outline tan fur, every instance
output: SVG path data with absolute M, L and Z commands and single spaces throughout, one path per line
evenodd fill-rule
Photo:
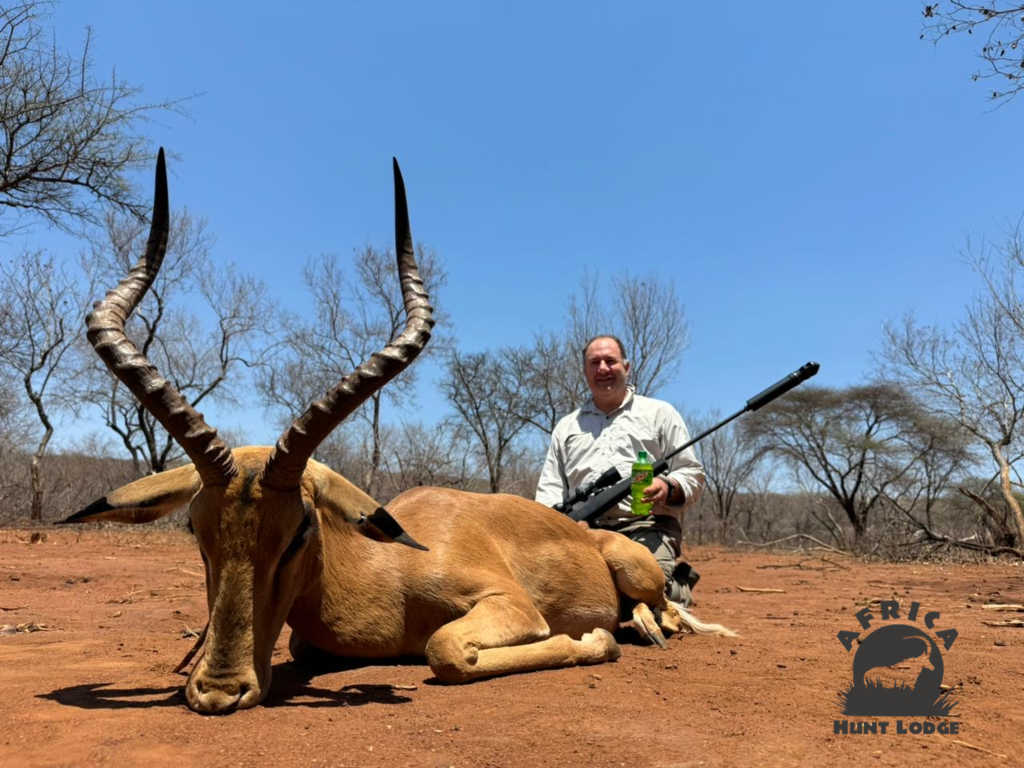
M 615 533 L 587 530 L 557 512 L 517 496 L 466 493 L 450 489 L 418 488 L 398 496 L 387 508 L 409 536 L 430 548 L 424 552 L 392 542 L 364 523 L 377 507 L 373 499 L 322 464 L 310 461 L 299 489 L 283 493 L 263 487 L 257 479 L 271 449 L 245 446 L 232 452 L 239 471 L 226 487 L 203 488 L 189 466 L 139 480 L 110 493 L 96 518 L 140 522 L 189 502 L 190 519 L 206 565 L 209 624 L 203 649 L 185 687 L 188 705 L 200 712 L 218 712 L 255 705 L 266 696 L 270 682 L 270 656 L 285 621 L 292 627 L 292 652 L 299 657 L 327 655 L 366 658 L 424 655 L 439 681 L 463 682 L 489 676 L 568 665 L 599 663 L 616 659 L 620 652 L 611 634 L 618 625 L 621 597 L 646 604 L 659 617 L 666 608 L 663 575 L 647 549 Z M 287 563 L 281 562 L 309 508 L 312 514 L 309 536 Z
M 174 386 L 160 375 L 125 333 L 125 322 L 157 275 L 169 235 L 169 207 L 162 149 L 156 168 L 153 214 L 145 254 L 87 318 L 88 336 L 98 355 L 183 448 L 194 464 L 130 483 L 64 521 L 113 520 L 146 523 L 186 504 L 205 567 L 209 618 L 199 656 L 184 689 L 191 709 L 213 714 L 256 705 L 269 693 L 273 647 L 286 620 L 292 627 L 291 647 L 297 656 L 336 655 L 378 659 L 407 654 L 424 655 L 439 680 L 461 682 L 493 675 L 614 660 L 620 652 L 611 633 L 618 622 L 620 594 L 650 606 L 636 614 L 645 633 L 656 641 L 661 633 L 651 617 L 662 614 L 664 577 L 650 552 L 618 535 L 589 531 L 552 510 L 515 496 L 470 494 L 446 489 L 415 489 L 395 498 L 388 512 L 345 479 L 308 457 L 341 420 L 407 366 L 427 343 L 434 320 L 416 265 L 402 178 L 394 161 L 396 254 L 406 318 L 405 329 L 296 418 L 273 447 L 244 447 L 231 451 Z M 414 549 L 417 540 L 429 550 Z

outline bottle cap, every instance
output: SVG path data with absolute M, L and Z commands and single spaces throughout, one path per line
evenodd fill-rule
M 648 460 L 648 456 L 646 451 L 642 450 L 638 452 L 638 457 L 637 459 L 638 463 L 646 463 Z

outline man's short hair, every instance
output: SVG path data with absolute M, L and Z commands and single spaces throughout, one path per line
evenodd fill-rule
M 621 358 L 623 363 L 627 363 L 628 359 L 624 350 L 624 346 L 622 342 L 617 336 L 610 334 L 599 334 L 592 337 L 587 341 L 582 350 L 582 357 L 584 365 L 586 364 L 586 354 L 591 344 L 600 339 L 609 339 L 615 342 L 619 349 Z

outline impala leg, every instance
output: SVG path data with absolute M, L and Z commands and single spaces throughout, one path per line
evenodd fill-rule
M 609 567 L 618 591 L 636 602 L 632 612 L 632 624 L 636 631 L 653 643 L 664 649 L 667 645 L 662 628 L 673 631 L 673 627 L 660 620 L 667 604 L 664 593 L 665 575 L 661 568 L 646 547 L 626 537 L 613 532 L 594 529 L 589 532 Z
M 635 606 L 632 613 L 632 623 L 635 629 L 650 641 L 663 649 L 667 649 L 667 643 L 661 628 L 653 613 L 646 603 L 638 602 Z
M 665 576 L 657 562 L 646 547 L 618 533 L 593 528 L 589 532 L 611 571 L 614 581 L 619 592 L 636 601 L 644 603 L 656 610 L 665 604 L 664 590 Z
M 550 631 L 545 620 L 525 596 L 493 595 L 480 600 L 463 616 L 441 627 L 430 637 L 425 650 L 426 658 L 436 677 L 443 682 L 460 683 L 486 677 L 551 668 L 608 662 L 619 658 L 619 647 L 607 629 L 598 628 L 576 640 L 564 634 L 548 637 Z
M 329 664 L 338 662 L 338 657 L 320 649 L 305 640 L 297 631 L 293 629 L 289 641 L 289 652 L 294 662 L 301 667 L 314 668 Z

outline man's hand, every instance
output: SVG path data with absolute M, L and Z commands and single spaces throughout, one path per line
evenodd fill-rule
M 667 503 L 669 495 L 669 487 L 667 481 L 661 477 L 655 477 L 650 485 L 644 490 L 643 499 L 643 503 L 662 504 Z

